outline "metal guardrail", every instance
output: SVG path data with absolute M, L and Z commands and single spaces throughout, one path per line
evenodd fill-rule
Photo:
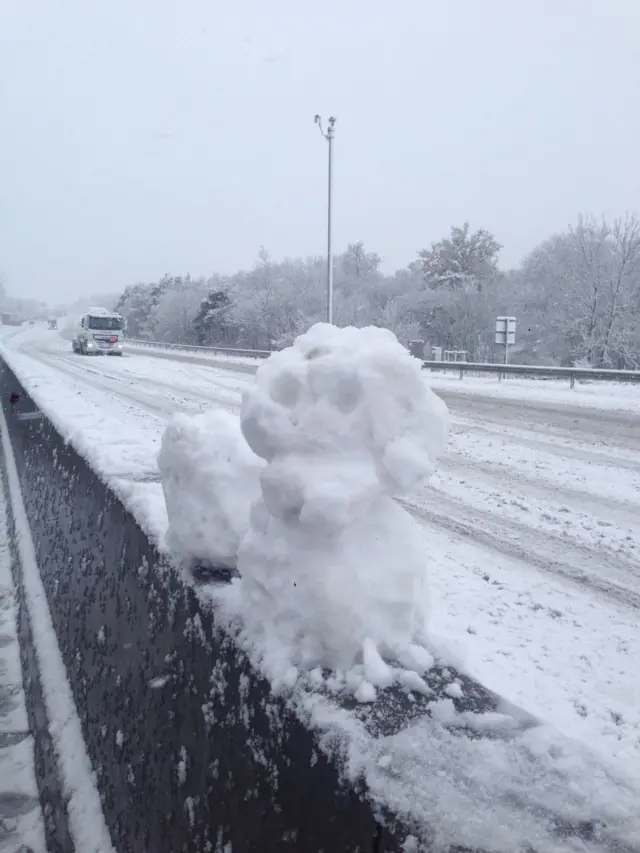
M 433 361 L 423 361 L 423 368 L 434 371 L 457 372 L 462 380 L 465 373 L 488 374 L 497 375 L 499 380 L 511 376 L 539 378 L 569 379 L 572 389 L 576 380 L 585 380 L 629 382 L 640 382 L 640 371 L 583 368 L 489 363 Z M 217 354 L 262 359 L 268 358 L 273 352 L 267 351 L 227 347 L 203 346 L 128 339 L 126 344 L 136 347 L 160 349 L 205 354 Z
M 268 358 L 273 352 L 267 351 L 225 347 L 205 346 L 160 342 L 137 340 L 139 339 L 125 339 L 125 345 L 131 345 L 137 347 L 161 349 L 176 351 L 191 352 L 204 354 L 209 353 L 261 359 Z
M 577 379 L 590 380 L 632 382 L 640 382 L 640 371 L 542 366 L 463 362 L 423 361 L 423 369 L 451 371 L 458 372 L 461 379 L 468 373 L 495 374 L 500 380 L 510 375 L 523 377 L 542 378 L 569 379 L 571 388 L 573 388 Z

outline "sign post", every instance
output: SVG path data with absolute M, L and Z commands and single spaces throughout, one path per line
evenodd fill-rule
M 495 337 L 495 343 L 505 347 L 504 360 L 504 364 L 508 364 L 508 356 L 509 346 L 515 344 L 516 322 L 516 317 L 501 316 L 496 318 Z

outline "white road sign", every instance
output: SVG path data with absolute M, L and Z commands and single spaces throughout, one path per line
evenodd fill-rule
M 511 345 L 515 344 L 516 324 L 516 317 L 509 317 L 503 316 L 496 319 L 495 340 L 496 344 L 507 345 Z

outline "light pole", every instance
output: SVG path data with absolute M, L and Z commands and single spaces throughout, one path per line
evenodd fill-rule
M 332 252 L 332 145 L 334 134 L 335 117 L 330 117 L 328 120 L 327 132 L 323 131 L 321 115 L 316 115 L 314 121 L 318 126 L 321 133 L 328 143 L 328 199 L 327 222 L 327 323 L 333 324 L 333 275 Z

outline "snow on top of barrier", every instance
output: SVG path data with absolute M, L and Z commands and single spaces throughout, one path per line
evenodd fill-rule
M 640 850 L 640 817 L 638 813 L 638 782 L 589 750 L 585 745 L 564 736 L 545 724 L 523 726 L 509 711 L 504 715 L 456 713 L 451 699 L 431 701 L 428 713 L 386 736 L 372 738 L 357 715 L 321 696 L 308 695 L 303 703 L 310 722 L 321 734 L 321 749 L 342 761 L 348 779 L 365 781 L 369 795 L 385 809 L 404 819 L 415 834 L 412 850 L 448 853 L 453 849 L 510 853 L 525 851 L 532 853 L 629 853 Z

